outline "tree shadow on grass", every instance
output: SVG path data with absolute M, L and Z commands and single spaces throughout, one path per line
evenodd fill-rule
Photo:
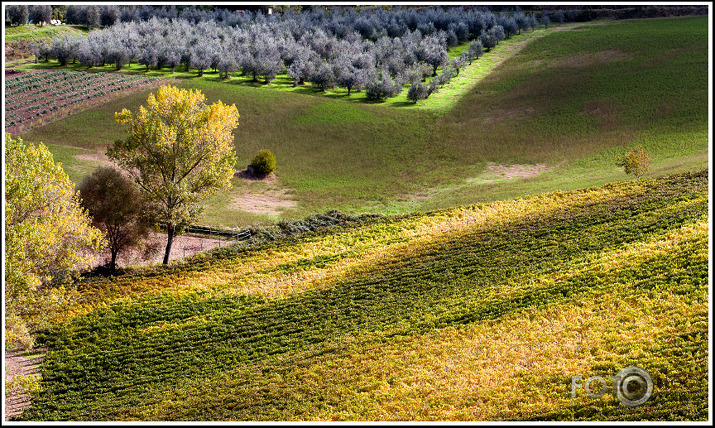
M 417 105 L 417 104 L 411 101 L 399 101 L 401 102 L 396 102 L 391 104 L 391 106 L 399 108 L 409 107 L 413 107 Z

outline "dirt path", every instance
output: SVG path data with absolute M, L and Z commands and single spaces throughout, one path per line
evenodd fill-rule
M 21 351 L 7 352 L 6 351 L 4 361 L 6 371 L 5 378 L 6 387 L 19 375 L 26 376 L 39 375 L 39 366 L 44 359 L 46 348 L 38 348 L 28 352 Z M 6 391 L 5 402 L 5 421 L 7 421 L 12 417 L 20 414 L 25 409 L 31 406 L 31 401 L 29 396 L 22 388 L 13 388 L 13 391 Z
M 191 256 L 197 253 L 218 247 L 226 246 L 237 242 L 226 238 L 221 238 L 217 237 L 213 238 L 189 235 L 180 235 L 175 237 L 169 259 L 176 260 Z M 163 233 L 153 233 L 150 237 L 151 244 L 154 248 L 146 258 L 143 257 L 142 251 L 136 250 L 118 256 L 117 264 L 121 267 L 129 265 L 149 265 L 162 263 L 167 239 L 167 235 Z M 109 253 L 102 256 L 109 261 Z

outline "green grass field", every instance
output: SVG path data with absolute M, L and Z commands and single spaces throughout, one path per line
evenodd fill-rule
M 33 24 L 26 24 L 28 25 L 10 26 L 5 26 L 5 41 L 12 41 L 20 39 L 27 39 L 35 41 L 42 38 L 50 39 L 69 34 L 85 34 L 87 30 L 86 26 L 70 25 L 55 26 L 51 25 L 38 26 Z
M 42 368 L 41 389 L 22 420 L 706 420 L 708 412 L 708 171 L 699 172 L 612 183 L 602 187 L 538 195 L 510 201 L 377 219 L 359 225 L 339 226 L 271 243 L 224 248 L 166 268 L 149 268 L 117 277 L 83 281 L 75 304 L 57 316 L 64 320 L 41 340 L 50 347 Z M 571 398 L 571 376 L 611 376 L 632 364 L 647 369 L 654 381 L 654 395 L 641 407 L 627 408 L 608 394 L 595 400 L 581 393 Z
M 22 68 L 28 63 L 28 59 L 35 59 L 31 49 L 31 44 L 45 40 L 51 40 L 55 38 L 70 35 L 85 35 L 88 30 L 86 26 L 72 25 L 67 25 L 57 26 L 49 25 L 37 26 L 32 24 L 14 26 L 6 25 L 4 33 L 5 59 L 5 68 L 16 67 Z
M 205 78 L 188 78 L 177 73 L 178 86 L 201 89 L 210 100 L 236 104 L 242 117 L 235 134 L 241 170 L 261 148 L 271 149 L 279 159 L 276 183 L 248 183 L 234 178 L 234 188 L 211 197 L 202 223 L 235 227 L 274 220 L 296 218 L 333 208 L 351 212 L 405 213 L 499 200 L 556 190 L 570 190 L 626 178 L 624 172 L 614 165 L 613 157 L 634 145 L 643 144 L 654 162 L 649 177 L 706 167 L 708 146 L 707 67 L 707 17 L 693 17 L 588 23 L 526 33 L 501 44 L 459 75 L 463 78 L 422 105 L 410 105 L 397 98 L 381 104 L 346 101 L 339 91 L 317 96 L 310 87 L 293 90 L 286 82 L 253 88 L 238 77 L 222 83 L 208 73 Z M 113 113 L 125 107 L 135 109 L 146 100 L 147 93 L 139 93 L 20 135 L 25 141 L 48 143 L 76 181 L 100 161 L 67 153 L 101 154 L 116 138 L 125 138 L 121 127 L 114 122 Z M 544 165 L 540 174 L 525 178 L 486 180 L 489 162 L 500 165 Z M 261 202 L 270 207 L 289 197 L 294 204 L 273 214 L 245 211 L 240 200 L 272 189 L 278 195 Z

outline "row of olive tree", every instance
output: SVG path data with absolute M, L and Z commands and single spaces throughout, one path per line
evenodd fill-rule
M 491 14 L 478 11 L 474 14 L 481 17 L 484 24 L 468 50 L 459 58 L 451 62 L 447 50 L 450 44 L 451 33 L 441 30 L 425 36 L 419 28 L 413 31 L 409 29 L 401 36 L 390 37 L 385 35 L 374 41 L 365 38 L 357 30 L 338 37 L 320 27 L 296 29 L 297 22 L 287 19 L 253 24 L 247 27 L 231 27 L 207 20 L 192 25 L 187 20 L 151 19 L 146 21 L 117 24 L 109 29 L 91 32 L 86 38 L 69 36 L 58 39 L 51 44 L 38 44 L 33 47 L 36 58 L 51 58 L 59 61 L 61 66 L 76 61 L 89 67 L 113 64 L 119 69 L 133 61 L 143 64 L 147 68 L 194 69 L 200 77 L 208 69 L 212 69 L 225 78 L 238 72 L 269 84 L 279 73 L 286 73 L 293 78 L 295 86 L 310 82 L 321 91 L 337 86 L 346 88 L 349 94 L 369 87 L 387 89 L 392 86 L 400 90 L 370 91 L 378 97 L 396 95 L 405 84 L 414 84 L 436 75 L 439 68 L 452 70 L 451 75 L 457 75 L 461 67 L 479 57 L 485 48 L 487 52 L 507 36 L 503 28 Z M 459 27 L 464 29 L 454 43 L 473 37 L 465 23 Z M 527 29 L 534 19 L 525 19 Z M 444 84 L 437 81 L 432 86 Z

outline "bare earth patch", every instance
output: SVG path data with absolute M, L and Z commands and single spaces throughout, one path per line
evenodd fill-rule
M 489 124 L 505 119 L 509 119 L 519 115 L 528 115 L 533 113 L 536 111 L 531 107 L 516 107 L 509 109 L 499 109 L 491 110 L 488 116 L 484 117 L 483 121 L 485 124 Z
M 27 353 L 23 351 L 8 351 L 5 355 L 4 362 L 6 370 L 5 375 L 6 386 L 14 380 L 16 376 L 34 376 L 39 374 L 39 366 L 44 359 L 45 348 L 37 348 L 30 352 L 35 353 L 40 353 L 41 355 L 32 357 L 24 356 Z M 12 417 L 18 415 L 32 404 L 29 396 L 23 389 L 15 389 L 12 391 L 6 391 L 5 402 L 5 421 L 7 421 Z
M 277 177 L 272 174 L 263 179 L 255 179 L 247 176 L 243 170 L 234 175 L 246 180 L 248 185 L 241 191 L 237 194 L 229 205 L 230 208 L 256 214 L 276 216 L 280 215 L 283 211 L 295 208 L 297 207 L 297 201 L 293 200 L 287 189 L 279 185 Z M 263 189 L 256 188 L 258 183 L 264 183 Z
M 510 180 L 516 178 L 524 178 L 531 177 L 555 168 L 557 166 L 548 166 L 544 164 L 524 165 L 520 164 L 506 165 L 489 162 L 485 170 L 480 176 L 467 179 L 467 183 L 473 183 L 477 182 L 486 183 L 490 183 L 499 180 Z
M 72 157 L 82 161 L 94 162 L 98 162 L 100 166 L 111 167 L 117 167 L 117 165 L 110 161 L 106 155 L 101 153 L 86 153 L 82 154 L 77 154 Z
M 232 244 L 237 241 L 224 237 L 207 237 L 188 235 L 180 235 L 174 237 L 169 260 L 177 260 L 188 257 L 203 251 Z M 149 245 L 154 247 L 156 251 L 151 251 L 146 255 L 143 254 L 144 246 L 139 250 L 129 251 L 119 255 L 117 262 L 119 267 L 130 265 L 149 265 L 162 263 L 168 236 L 164 233 L 151 233 Z M 110 256 L 108 252 L 102 255 L 102 263 L 108 262 Z
M 492 162 L 488 162 L 485 170 L 479 176 L 466 179 L 464 184 L 460 184 L 444 188 L 438 188 L 424 189 L 423 191 L 405 196 L 408 201 L 419 202 L 435 198 L 442 194 L 459 189 L 466 188 L 476 185 L 485 184 L 519 178 L 525 178 L 537 175 L 558 167 L 561 163 L 555 165 L 549 166 L 545 164 L 537 164 L 531 165 L 521 164 L 505 165 Z

